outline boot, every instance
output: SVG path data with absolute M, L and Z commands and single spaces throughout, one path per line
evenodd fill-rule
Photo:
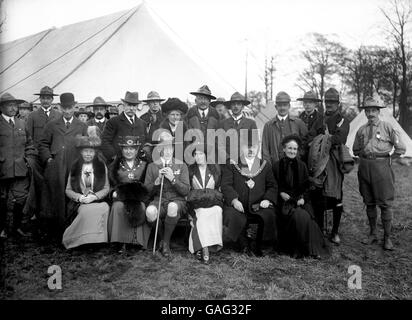
M 22 229 L 23 209 L 23 205 L 15 203 L 14 205 L 13 212 L 13 235 L 17 236 L 18 237 L 28 237 L 31 235 L 27 233 L 25 233 Z
M 338 231 L 340 223 L 341 217 L 343 210 L 343 206 L 336 206 L 333 210 L 333 224 L 331 236 L 330 241 L 335 244 L 338 245 L 339 245 L 341 241 L 339 235 L 338 236 Z
M 370 231 L 369 235 L 362 240 L 362 243 L 367 245 L 375 243 L 378 241 L 377 234 L 377 230 L 376 232 L 377 226 L 377 221 L 376 217 L 368 217 L 370 229 Z
M 384 243 L 383 248 L 390 251 L 394 250 L 394 248 L 392 242 L 390 238 L 391 234 L 392 223 L 391 220 L 383 220 L 384 234 Z

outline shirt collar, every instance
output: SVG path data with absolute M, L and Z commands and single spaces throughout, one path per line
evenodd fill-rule
M 199 114 L 202 116 L 203 111 L 205 115 L 205 118 L 208 114 L 209 108 L 207 108 L 204 110 L 203 110 L 199 108 L 198 107 Z
M 284 120 L 286 120 L 288 116 L 288 115 L 283 116 L 283 117 L 279 115 L 277 115 L 277 117 L 279 121 Z
M 95 118 L 95 122 L 99 123 L 103 123 L 105 120 L 105 118 L 103 118 L 99 120 Z
M 64 118 L 63 119 L 65 124 L 68 122 L 71 124 L 74 118 L 73 116 L 68 120 Z
M 172 163 L 172 159 L 171 159 L 167 161 L 162 157 L 161 158 L 161 159 L 163 166 L 166 166 Z
M 232 118 L 236 121 L 241 120 L 243 118 L 243 114 L 241 113 L 240 115 L 236 117 L 232 114 Z
M 49 112 L 51 112 L 52 107 L 51 109 L 51 107 L 47 109 L 46 109 L 43 107 L 40 108 L 46 113 Z
M 12 120 L 13 123 L 15 123 L 15 121 L 14 117 L 10 117 L 4 114 L 2 114 L 2 115 L 7 122 L 9 122 L 9 120 Z

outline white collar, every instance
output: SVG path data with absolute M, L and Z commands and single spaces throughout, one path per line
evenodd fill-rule
M 161 160 L 164 167 L 172 163 L 172 159 L 171 159 L 167 161 L 162 157 L 161 156 Z
M 243 114 L 241 113 L 240 115 L 236 117 L 232 114 L 232 119 L 233 117 L 234 121 L 238 121 L 242 119 L 243 118 Z
M 198 109 L 199 113 L 202 117 L 202 113 L 206 114 L 205 115 L 205 117 L 207 117 L 209 109 L 210 108 L 205 108 L 207 109 L 203 110 L 199 108 Z
M 278 120 L 282 121 L 280 120 L 286 120 L 288 116 L 288 115 L 283 116 L 283 117 L 279 115 L 277 115 L 278 119 Z
M 71 124 L 74 118 L 73 116 L 69 119 L 71 120 L 67 120 L 67 119 L 63 117 L 64 123 L 66 124 L 68 122 Z
M 46 109 L 43 107 L 41 107 L 45 113 L 50 113 L 52 109 L 50 106 L 48 109 Z
M 2 115 L 7 122 L 9 122 L 11 119 L 14 124 L 15 122 L 15 121 L 14 117 L 10 117 L 4 114 L 2 114 Z
M 104 116 L 101 120 L 99 120 L 95 118 L 95 122 L 99 123 L 103 123 L 105 120 Z
M 248 159 L 246 156 L 245 158 L 246 162 L 248 166 L 248 167 L 250 171 L 252 167 L 255 160 L 255 157 L 251 159 Z

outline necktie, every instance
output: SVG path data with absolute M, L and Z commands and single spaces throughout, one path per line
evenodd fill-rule
M 133 126 L 134 122 L 134 117 L 131 117 L 130 120 L 130 121 Z
M 369 125 L 369 129 L 368 142 L 373 138 L 373 123 L 370 123 Z
M 68 121 L 66 121 L 66 129 L 69 129 L 70 127 L 70 122 Z
M 47 119 L 49 117 L 50 113 L 50 111 L 46 111 L 46 113 Z
M 12 119 L 9 119 L 9 123 L 10 123 L 12 127 L 14 127 L 14 123 Z
M 205 118 L 205 113 L 206 112 L 202 111 L 202 120 L 206 119 Z

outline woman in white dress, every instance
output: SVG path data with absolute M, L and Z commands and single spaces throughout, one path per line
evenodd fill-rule
M 100 139 L 97 137 L 91 137 L 83 136 L 78 138 L 77 142 L 77 146 L 80 152 L 80 156 L 74 163 L 71 169 L 66 188 L 66 195 L 70 200 L 67 206 L 67 219 L 66 223 L 67 227 L 63 235 L 63 245 L 68 249 L 74 248 L 84 244 L 108 242 L 107 223 L 109 211 L 109 205 L 104 201 L 109 192 L 109 184 L 107 168 L 104 162 L 97 157 L 96 152 L 96 148 L 100 146 Z
M 223 196 L 219 191 L 221 178 L 221 174 L 219 166 L 215 164 L 208 164 L 207 161 L 205 146 L 209 155 L 214 146 L 198 144 L 193 152 L 195 163 L 189 166 L 189 176 L 192 189 L 189 194 L 187 202 L 192 219 L 191 224 L 192 227 L 189 238 L 189 251 L 196 254 L 201 261 L 207 264 L 210 258 L 210 252 L 217 251 L 223 247 L 222 236 L 222 214 Z

